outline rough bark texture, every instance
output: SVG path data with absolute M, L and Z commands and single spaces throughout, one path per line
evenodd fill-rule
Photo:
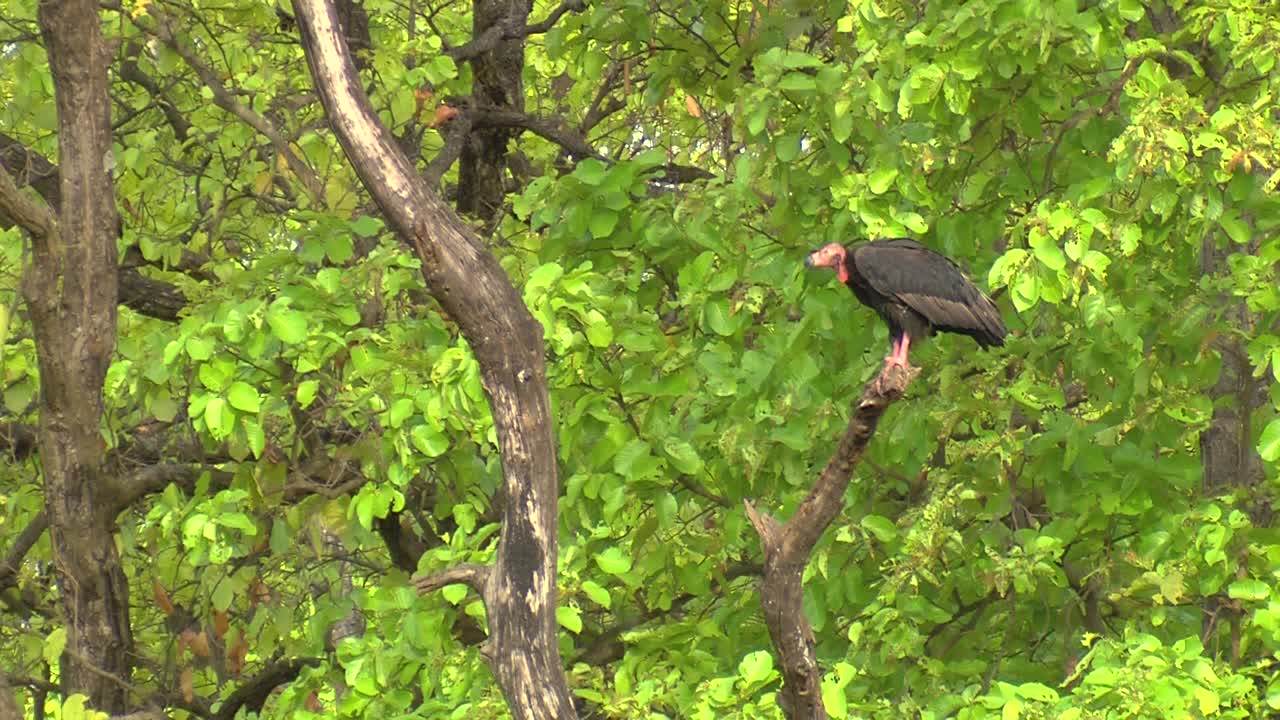
M 765 619 L 784 679 L 778 702 L 786 715 L 794 720 L 827 718 L 821 695 L 821 674 L 813 650 L 815 637 L 803 609 L 803 573 L 814 547 L 827 527 L 843 508 L 843 499 L 853 470 L 874 433 L 880 418 L 889 406 L 902 395 L 914 372 L 895 367 L 884 381 L 873 380 L 866 386 L 843 436 L 813 489 L 786 524 L 758 511 L 748 502 L 746 511 L 761 539 L 765 558 L 761 592 Z
M 460 159 L 457 210 L 490 223 L 495 219 L 504 202 L 507 147 L 512 135 L 511 128 L 497 126 L 474 130 L 466 138 Z M 492 48 L 469 59 L 473 73 L 473 98 L 478 105 L 490 108 L 522 112 L 524 108 L 524 92 L 522 76 L 524 64 L 524 40 L 523 36 L 500 41 Z M 473 12 L 473 38 L 480 38 L 500 27 L 523 28 L 533 4 L 527 0 L 475 0 Z
M 433 296 L 458 325 L 477 358 L 492 411 L 503 462 L 505 507 L 496 563 L 482 588 L 491 635 L 485 653 L 515 718 L 574 718 L 558 650 L 555 615 L 557 464 L 545 374 L 541 328 L 494 257 L 418 175 L 374 113 L 358 82 L 331 0 L 293 0 L 307 59 L 330 123 L 360 177 L 392 225 L 422 260 L 422 271 Z
M 103 380 L 116 346 L 117 218 L 111 179 L 104 162 L 111 149 L 107 68 L 109 61 L 100 31 L 97 3 L 92 0 L 41 1 L 37 15 L 54 79 L 59 125 L 60 206 L 51 233 L 34 232 L 32 263 L 22 288 L 33 322 L 41 381 L 38 441 L 55 568 L 66 618 L 67 642 L 59 667 L 63 694 L 84 693 L 94 708 L 111 713 L 125 713 L 132 649 L 127 585 L 113 539 L 111 514 L 104 511 L 104 445 L 101 430 Z

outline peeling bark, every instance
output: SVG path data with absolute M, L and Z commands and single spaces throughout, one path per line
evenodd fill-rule
M 759 511 L 749 501 L 746 507 L 749 518 L 760 536 L 765 558 L 761 594 L 766 623 L 779 660 L 784 682 L 778 701 L 788 718 L 823 720 L 827 717 L 821 695 L 821 672 L 813 651 L 815 636 L 803 608 L 803 573 L 814 547 L 827 527 L 843 508 L 843 498 L 850 481 L 852 472 L 874 433 L 882 415 L 892 403 L 901 397 L 915 372 L 894 367 L 885 381 L 872 380 L 865 388 L 841 440 L 814 487 L 789 520 L 784 523 Z
M 117 285 L 117 216 L 111 178 L 104 163 L 111 147 L 107 68 L 110 60 L 100 32 L 97 2 L 90 0 L 39 3 L 38 18 L 54 80 L 59 126 L 60 205 L 56 222 L 44 236 L 34 233 L 32 265 L 22 287 L 34 328 L 41 380 L 38 442 L 55 570 L 66 618 L 67 642 L 59 666 L 63 694 L 85 693 L 94 709 L 116 714 L 127 711 L 125 688 L 130 679 L 132 647 L 127 584 L 116 549 L 104 483 L 105 446 L 101 434 L 103 380 L 115 350 Z
M 422 271 L 432 294 L 460 329 L 475 354 L 492 411 L 502 458 L 506 502 L 496 561 L 483 592 L 491 636 L 484 651 L 515 718 L 574 718 L 557 644 L 555 575 L 557 552 L 557 463 L 545 373 L 542 331 L 496 259 L 421 178 L 378 118 L 360 87 L 332 0 L 293 0 L 308 64 L 330 123 L 353 166 L 395 230 L 422 260 Z

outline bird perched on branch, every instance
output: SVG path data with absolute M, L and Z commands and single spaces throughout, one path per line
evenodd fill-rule
M 910 345 L 938 331 L 970 335 L 983 348 L 1003 345 L 1008 331 L 994 303 L 971 282 L 953 261 L 910 239 L 883 239 L 847 247 L 833 242 L 806 256 L 805 265 L 811 268 L 830 267 L 863 304 L 875 310 L 887 324 L 892 342 L 892 351 L 879 378 L 884 379 L 892 366 L 909 369 L 908 352 Z

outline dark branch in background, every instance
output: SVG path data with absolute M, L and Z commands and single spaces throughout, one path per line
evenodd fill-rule
M 300 658 L 274 662 L 238 688 L 223 702 L 213 717 L 217 720 L 232 720 L 243 707 L 254 713 L 260 712 L 266 701 L 275 688 L 296 678 L 305 667 L 320 665 L 320 660 L 313 658 Z
M 30 185 L 36 191 L 50 208 L 59 206 L 61 202 L 58 167 L 10 136 L 0 133 L 0 172 L 6 172 L 5 177 L 12 175 L 11 183 L 19 187 Z M 189 301 L 175 285 L 144 276 L 134 268 L 121 268 L 118 272 L 119 302 L 142 315 L 168 321 L 176 321 L 179 313 Z M 31 209 L 36 203 L 15 189 L 13 195 L 0 187 L 0 196 L 11 195 L 19 205 L 12 208 L 6 207 L 4 197 L 0 197 L 0 227 L 15 223 L 31 231 L 28 223 L 41 221 L 30 218 L 24 221 L 22 213 L 38 212 Z M 0 179 L 0 186 L 5 184 L 5 180 Z
M 467 109 L 461 114 L 468 117 L 475 128 L 496 127 L 519 128 L 533 133 L 560 146 L 577 159 L 592 158 L 608 164 L 613 164 L 615 160 L 596 151 L 580 133 L 568 127 L 562 119 L 540 117 L 520 112 L 483 108 Z M 663 174 L 655 180 L 675 184 L 715 178 L 715 174 L 701 168 L 674 164 L 663 166 Z
M 56 225 L 55 217 L 48 207 L 34 200 L 26 194 L 22 193 L 14 179 L 6 169 L 0 167 L 0 214 L 9 219 L 33 235 L 38 240 L 44 239 L 54 232 Z
M 548 31 L 567 11 L 579 12 L 585 9 L 586 3 L 582 0 L 566 0 L 543 21 L 526 26 L 518 24 L 511 18 L 492 26 L 479 36 L 463 45 L 445 50 L 445 54 L 459 62 L 469 60 L 496 48 L 502 41 L 517 39 Z
M 36 543 L 47 527 L 47 517 L 43 509 L 33 517 L 15 539 L 6 556 L 0 562 L 0 591 L 4 590 L 13 584 L 18 568 L 31 548 Z
M 445 141 L 444 145 L 434 158 L 428 164 L 423 173 L 424 179 L 430 188 L 438 188 L 442 177 L 460 157 L 473 125 L 472 115 L 468 113 L 461 113 L 447 123 L 444 133 Z
M 142 43 L 134 41 L 125 45 L 124 60 L 119 64 L 121 78 L 140 87 L 151 96 L 164 115 L 180 144 L 185 142 L 191 130 L 191 125 L 184 115 L 171 101 L 157 82 L 142 71 L 139 66 L 137 60 L 144 47 Z
M 412 583 L 422 595 L 452 584 L 465 584 L 480 595 L 484 595 L 490 576 L 490 567 L 472 564 L 461 564 L 439 573 L 416 579 Z
M 1053 169 L 1058 149 L 1066 134 L 1075 127 L 1091 116 L 1102 116 L 1112 113 L 1117 109 L 1120 97 L 1126 84 L 1136 73 L 1145 61 L 1152 58 L 1154 54 L 1145 54 L 1131 59 L 1117 80 L 1109 86 L 1098 90 L 1108 92 L 1108 98 L 1104 104 L 1096 108 L 1087 108 L 1079 111 L 1062 123 L 1046 157 L 1044 174 L 1042 182 L 1042 193 L 1047 192 L 1053 177 Z
M 238 100 L 230 89 L 222 83 L 214 69 L 205 63 L 181 41 L 171 25 L 172 20 L 153 5 L 148 14 L 155 19 L 155 28 L 141 28 L 155 34 L 186 63 L 212 93 L 215 105 L 239 119 L 268 140 L 274 151 L 284 159 L 290 170 L 306 189 L 311 200 L 318 205 L 324 205 L 324 191 L 323 184 L 312 168 L 293 151 L 288 140 L 269 120 Z
M 779 660 L 784 680 L 779 703 L 787 717 L 822 720 L 827 718 L 821 695 L 821 673 L 814 653 L 815 637 L 803 609 L 803 574 L 813 549 L 830 523 L 841 511 L 853 468 L 857 464 L 875 431 L 880 418 L 890 405 L 902 396 L 914 373 L 895 367 L 883 381 L 872 380 L 864 389 L 855 411 L 841 440 L 814 487 L 789 520 L 783 524 L 772 516 L 759 512 L 748 500 L 746 507 L 749 518 L 760 536 L 765 558 L 761 594 L 766 623 Z

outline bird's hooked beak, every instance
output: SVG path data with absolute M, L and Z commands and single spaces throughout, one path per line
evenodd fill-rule
M 842 266 L 845 259 L 846 249 L 838 243 L 832 243 L 812 251 L 806 257 L 804 263 L 806 268 L 838 268 Z

